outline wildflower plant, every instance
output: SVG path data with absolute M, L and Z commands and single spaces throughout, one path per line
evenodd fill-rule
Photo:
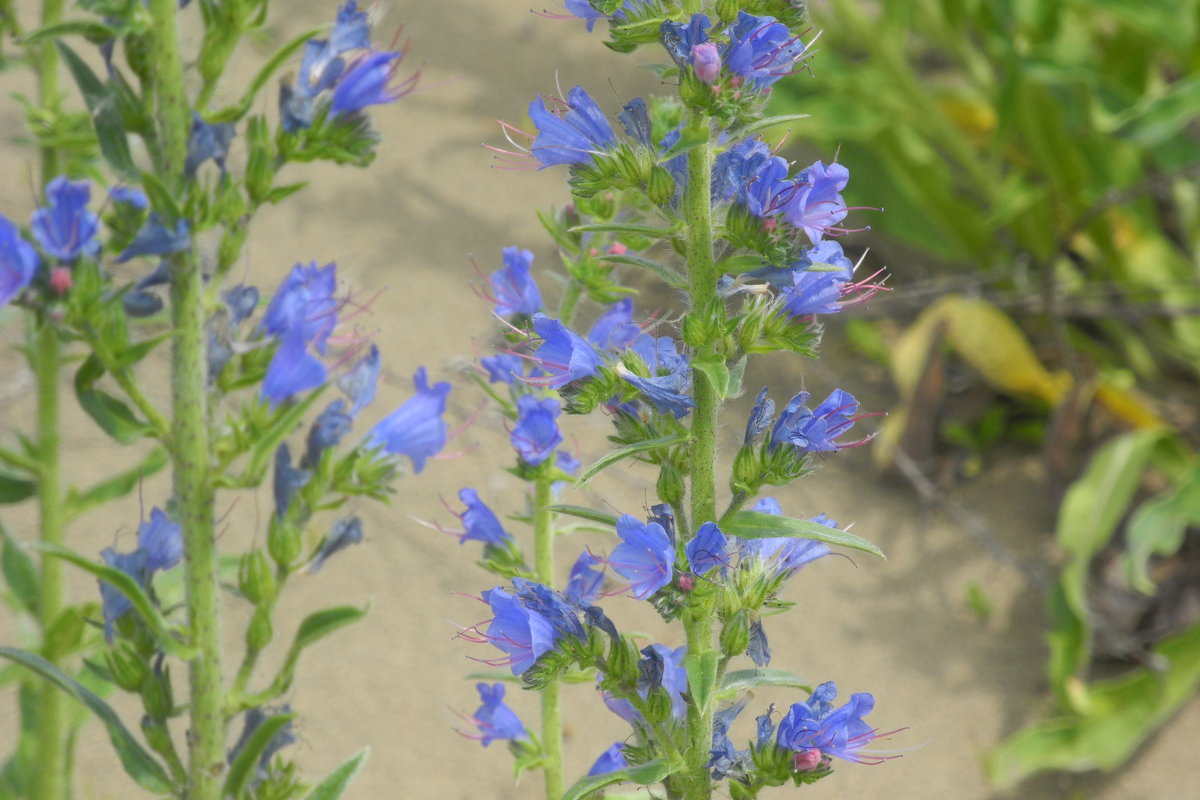
M 416 368 L 413 397 L 388 414 L 374 403 L 384 354 L 354 321 L 367 307 L 330 262 L 277 265 L 277 278 L 263 288 L 232 280 L 252 218 L 262 206 L 282 202 L 305 184 L 280 182 L 290 165 L 317 160 L 367 166 L 380 142 L 370 125 L 374 109 L 411 91 L 417 76 L 401 77 L 402 50 L 375 47 L 366 12 L 351 0 L 338 7 L 332 25 L 305 32 L 282 47 L 227 106 L 214 101 L 228 85 L 226 66 L 242 37 L 266 25 L 266 0 L 85 2 L 64 19 L 61 2 L 45 1 L 42 25 L 20 38 L 38 67 L 40 108 L 29 107 L 31 128 L 40 135 L 43 195 L 28 220 L 0 214 L 0 304 L 26 316 L 31 341 L 24 351 L 38 377 L 38 424 L 34 437 L 6 433 L 0 445 L 0 502 L 39 499 L 41 534 L 33 555 L 6 531 L 2 545 L 7 600 L 40 623 L 30 649 L 0 646 L 0 654 L 44 680 L 33 701 L 23 695 L 21 743 L 5 767 L 3 790 L 38 800 L 64 800 L 72 795 L 67 725 L 60 700 L 73 695 L 100 718 L 128 775 L 151 795 L 195 799 L 337 797 L 366 756 L 359 752 L 316 787 L 305 787 L 286 755 L 297 713 L 286 702 L 304 649 L 366 613 L 356 605 L 329 608 L 307 615 L 286 645 L 276 631 L 275 606 L 296 575 L 318 573 L 337 553 L 364 540 L 363 523 L 353 510 L 361 498 L 386 500 L 402 473 L 420 473 L 446 443 L 445 407 L 450 387 Z M 137 449 L 135 466 L 90 487 L 61 486 L 58 383 L 65 365 L 78 362 L 72 381 L 79 405 L 114 442 Z M 70 548 L 66 525 L 98 505 L 122 498 L 170 463 L 174 485 L 137 526 L 137 546 L 115 545 L 93 555 Z M 219 540 L 217 515 L 248 491 L 269 494 L 269 518 L 253 535 Z M 72 148 L 48 120 L 81 120 L 62 109 L 56 78 L 61 65 L 74 79 L 88 107 Z M 64 607 L 62 563 L 75 565 L 99 579 L 94 603 Z M 222 635 L 222 608 L 232 602 L 248 608 L 242 651 L 231 664 Z M 148 357 L 170 341 L 171 405 L 155 403 Z M 144 713 L 132 730 L 102 697 L 113 690 L 139 697 Z M 494 738 L 509 736 L 499 690 L 484 699 Z M 196 51 L 184 53 L 179 29 L 188 13 L 205 32 Z M 277 72 L 292 62 L 299 68 L 282 82 L 277 106 L 261 97 Z M 98 44 L 104 69 L 98 74 L 78 52 Z M 263 682 L 259 663 L 271 649 L 276 671 Z M 543 423 L 536 421 L 530 439 L 540 448 Z M 135 158 L 131 139 L 138 139 L 146 158 Z
M 542 769 L 548 799 L 598 797 L 609 787 L 626 782 L 651 787 L 650 796 L 687 800 L 724 796 L 753 799 L 766 787 L 811 783 L 831 775 L 835 762 L 877 763 L 889 757 L 871 746 L 884 735 L 866 718 L 875 707 L 872 694 L 856 692 L 840 705 L 833 681 L 815 686 L 771 664 L 772 617 L 795 604 L 783 599 L 802 571 L 840 547 L 881 555 L 876 547 L 824 517 L 788 518 L 774 499 L 760 493 L 810 473 L 822 457 L 871 438 L 854 430 L 864 415 L 853 395 L 839 388 L 820 401 L 796 390 L 778 412 L 769 387 L 759 391 L 748 418 L 731 423 L 722 408 L 741 393 L 748 358 L 777 351 L 815 358 L 823 319 L 882 289 L 876 275 L 860 280 L 839 239 L 847 233 L 849 169 L 835 162 L 795 169 L 760 134 L 798 117 L 765 118 L 762 111 L 774 84 L 803 70 L 816 36 L 803 28 L 804 4 L 780 0 L 578 0 L 542 17 L 583 20 L 588 31 L 607 21 L 608 47 L 619 52 L 656 52 L 664 62 L 650 67 L 678 97 L 631 100 L 611 114 L 581 85 L 561 97 L 537 96 L 527 109 L 531 128 L 501 122 L 506 145 L 493 145 L 502 168 L 564 169 L 572 195 L 569 207 L 540 216 L 566 267 L 565 289 L 557 309 L 547 308 L 525 250 L 505 247 L 501 267 L 489 276 L 496 315 L 506 321 L 503 346 L 483 358 L 475 379 L 508 419 L 515 460 L 509 471 L 527 484 L 531 510 L 525 513 L 464 487 L 466 539 L 483 541 L 482 566 L 502 579 L 479 595 L 492 616 L 460 634 L 492 654 L 473 656 L 541 695 L 541 726 L 516 721 L 487 684 L 479 684 L 485 706 L 474 716 L 481 742 L 506 737 L 518 770 Z M 561 683 L 595 680 L 600 701 L 628 726 L 585 776 L 564 775 Z M 639 462 L 653 475 L 658 499 L 644 512 L 599 510 L 558 502 L 555 486 L 588 484 L 602 470 L 624 460 Z M 687 298 L 677 325 L 640 318 L 619 270 L 639 268 Z M 570 416 L 598 411 L 611 419 L 613 449 L 581 471 L 559 428 Z M 601 601 L 612 594 L 627 594 L 679 628 L 673 642 L 645 643 Z M 572 517 L 611 533 L 608 548 L 582 551 L 563 584 L 553 550 Z M 788 688 L 799 695 L 785 710 L 760 704 L 753 727 L 740 731 L 737 719 L 761 686 Z M 746 433 L 729 463 L 717 458 L 717 431 L 722 421 Z M 532 524 L 532 551 L 527 554 L 501 517 Z

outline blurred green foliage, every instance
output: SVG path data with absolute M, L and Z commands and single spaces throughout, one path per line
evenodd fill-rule
M 850 200 L 883 206 L 887 213 L 858 212 L 857 221 L 924 250 L 952 268 L 976 271 L 1001 288 L 1042 296 L 1049 312 L 1079 324 L 1066 329 L 1072 346 L 1100 363 L 1132 366 L 1143 379 L 1158 376 L 1165 364 L 1194 376 L 1200 373 L 1200 289 L 1195 258 L 1200 247 L 1200 19 L 1199 0 L 916 0 L 830 0 L 812 5 L 817 54 L 810 63 L 821 79 L 782 82 L 774 99 L 775 113 L 809 112 L 798 133 L 825 158 L 852 164 L 870 190 L 850 190 Z

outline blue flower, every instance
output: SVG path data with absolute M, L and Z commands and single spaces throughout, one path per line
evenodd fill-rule
M 556 397 L 539 398 L 531 395 L 521 395 L 518 399 L 518 420 L 510 435 L 512 445 L 524 462 L 532 466 L 540 465 L 550 457 L 563 438 L 556 421 L 561 412 L 561 403 Z
M 771 658 L 771 651 L 761 619 L 755 618 L 749 625 L 749 639 L 746 653 L 758 667 L 764 667 L 769 665 Z
M 22 238 L 16 225 L 0 214 L 0 307 L 6 305 L 23 289 L 32 281 L 40 264 L 40 259 L 35 249 Z
M 510 666 L 513 675 L 520 675 L 530 668 L 541 655 L 552 650 L 558 637 L 552 624 L 542 615 L 527 608 L 517 596 L 508 593 L 501 587 L 483 592 L 483 598 L 490 606 L 494 615 L 484 637 L 508 656 L 496 666 Z
M 595 375 L 601 364 L 601 356 L 590 343 L 558 321 L 539 313 L 534 315 L 533 322 L 534 331 L 542 339 L 534 355 L 538 366 L 549 376 L 544 382 L 549 388 L 559 388 L 573 381 Z
M 156 255 L 163 255 L 187 250 L 191 245 L 190 230 L 187 220 L 182 219 L 178 220 L 174 232 L 163 226 L 161 218 L 153 211 L 132 241 L 116 259 L 116 263 L 123 263 L 137 256 Z
M 592 31 L 597 20 L 606 19 L 619 24 L 628 21 L 628 13 L 633 13 L 644 9 L 646 5 L 646 0 L 626 0 L 617 11 L 607 15 L 598 11 L 586 0 L 564 0 L 564 6 L 572 15 L 586 21 L 588 33 Z M 545 14 L 553 18 L 557 15 Z
M 150 520 L 139 525 L 138 538 L 138 549 L 145 554 L 145 569 L 150 573 L 169 569 L 179 563 L 183 556 L 183 544 L 181 526 L 169 518 L 165 512 L 156 507 L 151 510 Z
M 322 268 L 317 268 L 316 261 L 306 265 L 296 264 L 275 293 L 263 316 L 261 328 L 277 338 L 285 338 L 289 331 L 297 330 L 301 331 L 303 341 L 314 345 L 318 352 L 325 354 L 327 340 L 337 323 L 338 302 L 334 297 L 337 284 L 335 264 L 331 263 Z
M 529 105 L 529 114 L 538 132 L 530 152 L 544 167 L 563 164 L 592 163 L 594 156 L 601 154 L 616 143 L 616 137 L 606 117 L 589 95 L 581 87 L 577 86 L 568 92 L 567 111 L 560 116 L 549 109 L 540 95 Z
M 641 650 L 644 655 L 653 654 L 652 658 L 661 665 L 661 672 L 651 689 L 659 686 L 666 691 L 671 700 L 673 716 L 677 719 L 683 719 L 687 712 L 687 703 L 684 699 L 684 695 L 688 690 L 687 672 L 684 666 L 684 659 L 687 653 L 686 645 L 673 650 L 661 644 L 652 644 Z M 643 697 L 648 696 L 648 689 L 641 692 Z
M 338 386 L 353 403 L 349 413 L 352 418 L 374 400 L 381 366 L 380 351 L 373 343 L 367 354 L 355 364 L 351 370 L 338 379 Z
M 86 208 L 90 198 L 90 185 L 86 182 L 70 182 L 63 176 L 58 176 L 46 188 L 47 207 L 37 209 L 32 216 L 31 229 L 34 237 L 44 252 L 54 258 L 66 262 L 73 261 L 81 255 L 93 257 L 99 253 L 101 245 L 96 237 L 99 227 L 99 217 Z
M 744 446 L 751 446 L 757 442 L 771 424 L 775 413 L 775 403 L 768 395 L 768 387 L 763 387 L 756 397 L 755 402 L 747 422 L 744 439 Z
M 589 605 L 595 601 L 603 584 L 604 576 L 603 571 L 591 568 L 604 562 L 593 556 L 585 549 L 570 570 L 568 581 L 564 594 L 567 601 L 577 605 Z
M 686 23 L 667 20 L 660 25 L 660 40 L 670 56 L 681 69 L 686 68 L 691 65 L 694 47 L 709 42 L 707 31 L 711 24 L 709 17 L 703 14 L 694 14 Z
M 122 593 L 106 581 L 101 581 L 100 586 L 105 637 L 110 644 L 113 639 L 113 627 L 116 621 L 127 613 L 133 610 L 132 602 Z M 107 566 L 118 569 L 144 586 L 146 582 L 146 554 L 139 549 L 127 554 L 118 553 L 110 547 L 101 551 L 101 556 Z
M 588 331 L 587 340 L 598 349 L 618 352 L 629 348 L 642 333 L 641 327 L 632 321 L 633 309 L 633 302 L 631 298 L 626 297 L 609 306 Z
M 332 555 L 351 546 L 362 542 L 364 537 L 361 521 L 356 515 L 336 520 L 309 568 L 309 573 L 316 573 Z
M 505 690 L 503 683 L 495 683 L 489 687 L 487 683 L 478 683 L 476 687 L 482 703 L 479 709 L 472 715 L 471 720 L 479 730 L 481 743 L 485 748 L 494 740 L 523 739 L 528 737 L 526 729 L 515 713 L 503 701 Z
M 868 693 L 854 693 L 846 704 L 835 710 L 831 704 L 838 691 L 834 682 L 826 682 L 815 688 L 808 702 L 793 704 L 780 722 L 777 731 L 777 742 L 783 748 L 797 752 L 816 750 L 822 754 L 857 763 L 877 763 L 880 759 L 860 750 L 875 738 L 877 730 L 862 719 L 874 708 L 874 697 Z
M 412 462 L 414 471 L 419 473 L 423 469 L 426 459 L 440 452 L 445 445 L 447 432 L 442 416 L 451 387 L 448 382 L 440 382 L 429 388 L 425 367 L 419 367 L 414 376 L 414 385 L 418 393 L 398 409 L 375 425 L 367 438 L 370 445 L 381 447 L 390 454 L 408 456 Z
M 795 63 L 804 57 L 806 46 L 783 24 L 768 16 L 755 16 L 741 11 L 736 22 L 725 33 L 731 38 L 724 57 L 729 70 L 749 82 L 751 87 L 759 91 L 765 90 L 782 77 L 792 74 Z
M 260 390 L 261 397 L 269 402 L 272 409 L 297 394 L 321 386 L 327 381 L 328 373 L 323 363 L 309 352 L 303 329 L 299 326 L 286 334 L 270 362 Z
M 749 764 L 749 752 L 744 750 L 740 751 L 735 748 L 728 734 L 729 729 L 733 722 L 745 707 L 747 701 L 743 700 L 714 713 L 711 758 L 707 765 L 712 771 L 712 776 L 719 781 L 733 772 L 743 773 Z
M 300 465 L 307 470 L 317 466 L 324 451 L 337 445 L 352 427 L 353 417 L 345 411 L 345 401 L 340 399 L 333 402 L 320 413 L 310 429 L 306 441 L 306 449 Z
M 489 279 L 496 297 L 495 311 L 499 316 L 526 315 L 530 316 L 542 310 L 543 302 L 539 289 L 531 274 L 532 263 L 534 258 L 533 252 L 515 247 L 505 247 L 502 251 L 503 267 L 491 273 Z
M 651 372 L 651 377 L 643 379 L 618 362 L 616 371 L 625 380 L 637 387 L 660 413 L 670 413 L 677 419 L 686 415 L 695 404 L 689 395 L 692 385 L 692 373 L 688 360 L 677 352 L 675 342 L 668 337 L 656 338 L 648 334 L 642 334 L 633 344 L 631 349 L 640 356 Z
M 784 212 L 785 219 L 793 226 L 802 228 L 813 244 L 820 242 L 826 231 L 842 221 L 847 215 L 847 208 L 841 193 L 848 183 L 849 173 L 845 167 L 836 163 L 827 165 L 818 161 L 801 173 L 796 180 L 796 192 L 788 199 Z
M 181 560 L 183 553 L 183 546 L 180 526 L 169 519 L 166 514 L 156 507 L 151 510 L 151 519 L 139 526 L 138 547 L 130 553 L 119 553 L 111 548 L 105 548 L 100 554 L 107 566 L 115 568 L 132 578 L 144 589 L 148 589 L 153 573 L 171 568 Z M 108 642 L 112 642 L 114 625 L 118 619 L 133 610 L 132 602 L 123 594 L 107 582 L 101 580 L 100 585 L 105 636 Z
M 238 326 L 254 312 L 260 299 L 257 287 L 251 285 L 239 284 L 232 287 L 223 294 L 222 298 L 229 310 L 230 316 L 230 325 L 234 327 Z
M 185 175 L 192 178 L 204 161 L 212 159 L 223 173 L 225 169 L 225 161 L 230 145 L 235 134 L 235 127 L 233 123 L 208 124 L 198 113 L 193 112 L 193 118 L 187 146 L 185 165 Z
M 395 86 L 389 87 L 399 62 L 403 57 L 403 52 L 392 52 L 382 51 L 369 53 L 352 64 L 333 89 L 330 110 L 332 115 L 355 113 L 368 106 L 393 102 L 412 91 L 416 81 L 416 75 Z
M 809 410 L 806 405 L 810 393 L 803 391 L 794 396 L 776 422 L 771 434 L 771 450 L 786 442 L 803 452 L 829 452 L 841 449 L 844 445 L 838 444 L 835 440 L 850 429 L 857 419 L 858 403 L 853 396 L 839 389 L 834 391 L 814 410 Z
M 728 565 L 728 560 L 726 552 L 727 544 L 726 538 L 715 522 L 705 522 L 697 531 L 695 537 L 688 542 L 685 549 L 690 568 L 697 575 L 704 575 L 715 567 L 724 567 Z
M 599 756 L 587 773 L 587 777 L 608 773 L 627 768 L 629 764 L 624 755 L 624 745 L 620 742 L 616 742 Z
M 243 730 L 228 755 L 228 763 L 232 764 L 249 743 L 255 732 L 271 717 L 292 714 L 292 709 L 287 703 L 277 707 L 258 707 L 247 710 L 245 714 Z M 289 719 L 276 732 L 268 742 L 258 759 L 250 785 L 251 790 L 269 776 L 268 769 L 271 760 L 280 749 L 298 741 L 294 728 L 293 721 Z
M 713 175 L 713 197 L 722 201 L 736 201 L 756 217 L 763 218 L 781 212 L 796 190 L 795 181 L 788 179 L 789 166 L 786 160 L 773 154 L 765 142 L 757 137 L 743 140 L 720 154 L 714 162 Z
M 523 373 L 524 359 L 514 354 L 506 352 L 500 352 L 493 356 L 481 358 L 480 362 L 487 372 L 489 383 L 503 383 L 511 385 L 516 377 Z
M 557 637 L 567 636 L 582 639 L 586 637 L 586 632 L 579 619 L 579 607 L 567 601 L 561 594 L 541 584 L 515 576 L 512 581 L 518 597 L 523 605 L 549 622 Z
M 465 511 L 460 515 L 465 531 L 459 538 L 461 543 L 470 540 L 478 540 L 489 546 L 503 546 L 512 539 L 490 508 L 480 500 L 476 490 L 468 487 L 460 490 L 458 494 L 460 499 L 466 506 Z
M 675 557 L 674 548 L 664 528 L 656 522 L 643 523 L 631 515 L 625 513 L 617 520 L 616 531 L 623 542 L 613 550 L 608 562 L 616 572 L 630 581 L 634 599 L 643 600 L 671 582 Z
M 113 203 L 127 205 L 139 211 L 145 211 L 149 206 L 149 202 L 147 197 L 141 190 L 128 186 L 120 185 L 109 190 L 109 198 Z
M 291 502 L 300 489 L 307 485 L 313 475 L 310 471 L 293 467 L 291 460 L 290 449 L 285 441 L 276 448 L 274 463 L 273 492 L 277 519 L 284 519 L 288 512 Z

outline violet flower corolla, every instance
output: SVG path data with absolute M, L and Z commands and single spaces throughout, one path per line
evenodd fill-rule
M 586 777 L 604 774 L 627 768 L 629 764 L 624 754 L 624 744 L 618 741 L 601 754 L 593 764 L 587 773 Z
M 836 684 L 831 681 L 817 686 L 807 702 L 793 704 L 777 726 L 777 744 L 800 755 L 815 750 L 826 756 L 833 756 L 850 762 L 872 764 L 880 763 L 886 758 L 861 750 L 877 737 L 877 730 L 864 721 L 864 717 L 873 710 L 875 701 L 871 693 L 855 693 L 845 705 L 834 710 L 832 702 L 837 694 Z M 810 758 L 801 762 L 808 765 Z
M 538 312 L 533 318 L 533 330 L 540 339 L 532 358 L 546 376 L 542 378 L 529 378 L 528 382 L 557 389 L 577 380 L 594 376 L 602 364 L 601 354 L 585 339 L 559 321 Z
M 801 172 L 796 179 L 796 190 L 789 199 L 784 210 L 784 217 L 791 225 L 803 229 L 812 244 L 818 243 L 829 230 L 840 232 L 834 227 L 846 217 L 848 210 L 841 193 L 848 184 L 849 172 L 847 168 L 837 163 L 825 164 L 820 160 Z
M 606 14 L 596 10 L 587 0 L 564 0 L 563 4 L 568 14 L 557 14 L 545 11 L 537 15 L 552 19 L 569 19 L 573 17 L 585 20 L 588 33 L 592 32 L 597 21 L 603 19 L 619 24 L 627 22 L 629 18 L 628 14 L 638 12 L 646 7 L 646 0 L 625 0 L 617 10 L 610 14 Z
M 319 464 L 322 454 L 330 448 L 335 447 L 350 430 L 353 423 L 353 416 L 345 410 L 345 399 L 339 399 L 334 401 L 321 412 L 311 426 L 306 441 L 306 449 L 300 463 L 301 468 L 311 469 Z
M 685 550 L 691 572 L 697 575 L 704 575 L 714 568 L 724 568 L 728 566 L 727 539 L 716 523 L 710 521 L 701 525 L 696 534 L 687 544 Z
M 635 599 L 644 600 L 669 583 L 673 575 L 675 555 L 674 547 L 663 526 L 656 522 L 643 523 L 631 515 L 623 514 L 618 519 L 615 530 L 623 542 L 614 549 L 607 562 L 618 574 L 630 581 L 632 595 Z
M 272 410 L 295 395 L 324 385 L 328 378 L 327 369 L 321 361 L 309 351 L 309 344 L 301 327 L 296 327 L 285 334 L 281 343 L 268 366 L 260 391 L 261 398 L 267 400 Z
M 304 342 L 310 342 L 320 353 L 325 354 L 328 339 L 337 323 L 338 300 L 334 296 L 337 287 L 336 264 L 331 263 L 319 268 L 314 261 L 306 265 L 297 263 L 273 295 L 260 324 L 261 329 L 272 336 L 283 338 L 289 331 L 300 329 Z
M 577 605 L 590 605 L 598 597 L 604 581 L 604 574 L 602 570 L 593 569 L 596 565 L 603 564 L 602 560 L 594 556 L 585 549 L 571 568 L 564 594 L 565 599 L 570 603 Z
M 595 348 L 602 351 L 619 352 L 629 348 L 638 337 L 642 335 L 642 327 L 632 321 L 633 313 L 633 302 L 631 298 L 625 297 L 609 306 L 593 324 L 585 337 Z
M 756 217 L 763 218 L 782 212 L 797 191 L 796 182 L 788 178 L 789 166 L 787 161 L 773 152 L 766 142 L 756 137 L 743 140 L 719 154 L 713 164 L 713 196 L 716 200 L 737 202 Z
M 865 442 L 866 438 L 854 443 L 844 444 L 834 441 L 848 431 L 861 416 L 857 415 L 859 404 L 851 394 L 837 388 L 815 409 L 811 410 L 806 406 L 810 394 L 803 390 L 793 397 L 780 415 L 771 432 L 769 447 L 773 450 L 784 444 L 789 444 L 802 452 L 830 452 Z
M 531 274 L 534 255 L 531 251 L 514 247 L 503 247 L 502 254 L 503 266 L 489 275 L 489 281 L 495 296 L 495 314 L 506 317 L 516 315 L 531 316 L 543 309 L 543 300 L 538 286 Z
M 458 537 L 461 543 L 471 540 L 481 541 L 486 545 L 503 547 L 513 539 L 503 527 L 497 516 L 479 497 L 475 489 L 468 487 L 459 490 L 458 496 L 467 508 L 459 515 L 465 531 Z
M 129 553 L 118 553 L 112 548 L 105 548 L 100 554 L 106 565 L 119 570 L 135 580 L 144 589 L 148 589 L 153 573 L 169 569 L 179 563 L 183 555 L 182 531 L 179 525 L 171 520 L 166 514 L 156 507 L 152 509 L 150 519 L 139 525 L 137 549 Z M 118 619 L 133 610 L 133 604 L 124 594 L 105 581 L 100 581 L 102 613 L 106 642 L 112 643 L 114 625 Z
M 361 520 L 357 515 L 336 519 L 331 529 L 313 560 L 308 570 L 310 574 L 318 572 L 329 558 L 335 554 L 353 545 L 361 543 L 364 538 Z
M 651 372 L 651 376 L 643 379 L 619 362 L 616 367 L 617 375 L 638 388 L 658 411 L 665 414 L 670 414 L 677 419 L 686 415 L 695 406 L 690 394 L 692 386 L 692 372 L 688 359 L 678 353 L 674 341 L 668 337 L 656 338 L 648 334 L 641 334 L 630 348 L 639 355 Z
M 87 208 L 90 198 L 90 185 L 86 182 L 71 182 L 64 176 L 59 176 L 50 182 L 46 189 L 47 206 L 36 210 L 32 216 L 31 231 L 42 251 L 53 258 L 63 262 L 72 262 L 80 256 L 94 257 L 100 252 L 101 244 L 97 237 L 99 226 L 99 217 Z
M 563 439 L 557 424 L 557 419 L 561 412 L 561 404 L 557 397 L 538 398 L 529 394 L 519 396 L 517 404 L 517 422 L 510 435 L 511 443 L 523 462 L 532 466 L 538 466 L 549 458 Z
M 445 411 L 446 399 L 451 389 L 449 382 L 439 382 L 430 388 L 425 368 L 420 366 L 415 373 L 413 380 L 417 393 L 400 407 L 375 425 L 366 437 L 368 446 L 379 447 L 389 454 L 406 456 L 411 460 L 414 472 L 421 473 L 427 459 L 435 455 L 444 448 L 447 436 L 447 428 L 442 416 Z
M 265 706 L 248 709 L 245 714 L 243 729 L 238 739 L 228 754 L 228 763 L 232 765 L 248 744 L 256 731 L 271 717 L 293 714 L 290 704 L 284 704 L 278 707 L 269 707 Z M 293 722 L 290 718 L 274 734 L 263 749 L 255 767 L 255 772 L 249 783 L 251 790 L 269 776 L 268 767 L 275 754 L 285 746 L 296 743 L 298 739 L 295 733 Z
M 832 553 L 830 547 L 821 541 L 799 537 L 763 537 L 765 538 L 738 539 L 739 565 L 755 559 L 762 563 L 772 578 L 786 579 L 792 576 L 807 564 Z M 775 515 L 782 515 L 782 510 L 777 500 L 771 497 L 763 497 L 750 510 Z M 836 529 L 837 522 L 822 514 L 811 519 L 812 522 Z
M 506 654 L 504 659 L 484 661 L 494 666 L 509 666 L 513 675 L 520 675 L 532 667 L 539 657 L 552 650 L 559 637 L 553 623 L 542 614 L 527 607 L 517 595 L 508 593 L 500 586 L 482 593 L 482 599 L 490 605 L 494 616 L 485 632 L 481 632 L 478 641 L 491 643 Z
M 540 95 L 529 105 L 529 115 L 537 131 L 529 152 L 543 167 L 559 165 L 592 164 L 596 155 L 601 155 L 616 144 L 616 137 L 608 120 L 595 102 L 582 87 L 576 86 L 568 92 L 564 111 L 554 113 Z
M 723 55 L 726 66 L 730 71 L 747 82 L 749 86 L 758 91 L 766 90 L 778 80 L 795 72 L 795 64 L 805 58 L 807 46 L 782 23 L 769 16 L 755 16 L 740 10 L 737 21 L 725 31 L 730 41 Z
M 352 418 L 375 399 L 381 366 L 380 351 L 376 345 L 372 344 L 367 353 L 346 373 L 338 379 L 337 385 L 351 402 L 349 414 Z
M 528 737 L 526 729 L 515 712 L 504 703 L 505 687 L 501 682 L 490 685 L 480 682 L 476 686 L 482 704 L 469 719 L 478 729 L 480 735 L 467 738 L 478 738 L 483 747 L 487 747 L 493 740 L 511 740 L 524 739 Z
M 0 307 L 5 306 L 32 281 L 40 264 L 40 259 L 34 247 L 23 239 L 16 225 L 0 214 Z

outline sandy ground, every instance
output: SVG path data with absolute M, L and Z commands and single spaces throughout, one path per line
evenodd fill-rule
M 538 19 L 523 2 L 445 0 L 439 3 L 386 3 L 377 39 L 404 22 L 413 42 L 409 64 L 424 66 L 423 91 L 371 114 L 384 139 L 374 168 L 292 167 L 287 178 L 312 182 L 298 198 L 259 216 L 244 259 L 248 277 L 269 290 L 296 261 L 337 261 L 344 282 L 365 293 L 386 289 L 363 327 L 375 330 L 388 376 L 363 428 L 410 396 L 412 370 L 425 363 L 435 378 L 456 381 L 448 417 L 459 424 L 481 407 L 483 398 L 460 373 L 474 352 L 487 350 L 493 326 L 488 307 L 469 290 L 472 254 L 486 271 L 498 263 L 500 247 L 515 244 L 535 250 L 545 293 L 557 291 L 546 270 L 554 255 L 532 212 L 566 199 L 561 172 L 499 172 L 480 143 L 500 141 L 495 118 L 518 120 L 533 95 L 584 82 L 607 110 L 654 86 L 649 74 L 634 67 L 647 57 L 618 58 L 578 24 Z M 841 454 L 818 474 L 778 494 L 788 512 L 828 514 L 883 546 L 889 561 L 832 559 L 808 569 L 788 590 L 799 609 L 768 624 L 776 662 L 816 681 L 836 678 L 843 692 L 871 691 L 878 701 L 872 721 L 884 729 L 907 728 L 890 743 L 905 755 L 879 767 L 848 766 L 804 793 L 814 798 L 886 796 L 895 800 L 1090 797 L 1113 800 L 1188 796 L 1190 743 L 1200 737 L 1200 707 L 1193 703 L 1116 777 L 1044 778 L 1005 795 L 993 794 L 983 778 L 979 759 L 995 742 L 1035 716 L 1045 699 L 1042 599 L 1015 572 L 995 562 L 955 524 L 916 500 L 909 490 L 879 480 L 865 451 Z M 368 540 L 289 588 L 276 628 L 284 641 L 303 614 L 328 605 L 371 604 L 369 619 L 305 653 L 289 702 L 304 717 L 293 756 L 314 779 L 365 745 L 373 756 L 346 797 L 353 799 L 408 797 L 516 799 L 539 796 L 536 776 L 512 786 L 509 758 L 500 745 L 486 749 L 455 734 L 454 709 L 469 712 L 477 705 L 468 655 L 487 656 L 454 636 L 456 626 L 478 622 L 487 612 L 467 597 L 494 584 L 473 565 L 474 550 L 415 523 L 412 517 L 455 523 L 440 501 L 472 485 L 503 515 L 524 507 L 517 481 L 492 466 L 512 459 L 498 416 L 486 411 L 448 447 L 467 454 L 431 463 L 422 475 L 405 479 L 391 507 L 361 504 Z M 1036 458 L 1000 459 L 954 498 L 982 515 L 1007 547 L 1033 561 L 1052 557 L 1053 504 Z M 581 775 L 599 752 L 626 734 L 621 721 L 603 708 L 590 687 L 574 687 L 568 694 L 569 774 Z M 777 359 L 750 377 L 771 379 L 777 399 L 805 386 L 819 396 L 838 385 L 853 391 L 878 377 L 865 372 Z M 79 800 L 138 796 L 119 770 L 98 726 L 89 726 L 79 753 Z M 28 214 L 31 152 L 10 143 L 21 127 L 12 103 L 5 100 L 3 166 L 0 211 L 17 218 Z M 638 513 L 651 498 L 652 474 L 626 467 L 563 499 Z M 77 523 L 69 537 L 79 552 L 95 553 L 114 542 L 130 548 L 139 508 L 133 498 Z M 126 457 L 85 421 L 72 421 L 68 470 L 80 480 L 98 477 Z M 263 536 L 271 499 L 265 490 L 241 497 L 231 519 L 230 542 Z M 281 37 L 328 19 L 332 2 L 273 3 Z M 20 421 L 30 378 L 6 355 L 3 404 L 5 421 Z M 585 463 L 601 454 L 605 419 L 569 420 Z M 646 607 L 616 597 L 608 604 L 619 627 L 660 630 Z M 975 581 L 996 608 L 989 621 L 980 621 L 966 608 L 966 588 Z M 231 652 L 238 651 L 245 613 L 231 600 L 225 628 Z M 513 689 L 513 704 L 526 719 L 536 719 L 535 697 Z M 6 750 L 12 704 L 6 696 L 0 710 L 0 751 Z M 146 506 L 163 501 L 166 486 L 159 480 L 145 487 Z M 95 583 L 80 578 L 73 588 L 77 600 L 94 596 Z M 641 307 L 669 307 L 674 298 L 652 292 Z M 892 263 L 895 290 L 904 291 L 906 265 Z M 724 432 L 727 457 L 742 424 L 732 421 Z M 27 536 L 29 519 L 5 510 L 11 525 Z M 263 54 L 247 49 L 238 70 L 251 70 Z M 570 541 L 561 552 L 564 572 L 579 543 Z M 799 699 L 763 694 L 756 703 Z

